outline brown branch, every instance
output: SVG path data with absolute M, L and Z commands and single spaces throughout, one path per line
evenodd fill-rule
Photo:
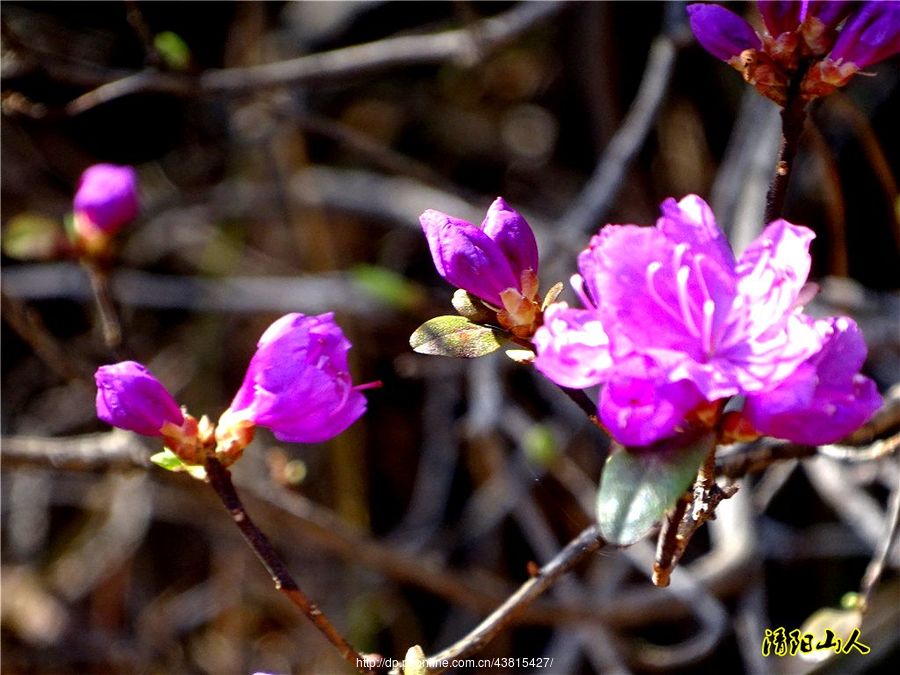
M 765 222 L 768 223 L 780 218 L 783 214 L 786 193 L 807 114 L 806 110 L 807 104 L 799 95 L 799 84 L 805 73 L 806 68 L 802 68 L 791 78 L 791 86 L 786 103 L 781 112 L 782 124 L 782 143 L 766 202 Z
M 873 442 L 869 446 L 860 448 L 836 444 L 836 445 L 813 446 L 783 442 L 762 441 L 749 444 L 739 451 L 717 458 L 716 475 L 734 479 L 742 477 L 750 473 L 757 473 L 777 462 L 792 459 L 800 459 L 820 455 L 834 460 L 854 463 L 877 460 L 897 452 L 900 447 L 900 432 L 888 438 Z
M 480 650 L 515 619 L 532 602 L 562 576 L 595 552 L 601 549 L 606 543 L 601 536 L 597 525 L 593 525 L 583 531 L 563 549 L 553 559 L 538 570 L 537 574 L 524 584 L 491 614 L 463 638 L 444 650 L 428 658 L 427 663 L 429 673 L 440 673 L 448 669 L 450 661 L 463 658 Z
M 367 662 L 347 641 L 318 607 L 304 594 L 267 538 L 250 519 L 232 483 L 230 473 L 217 459 L 210 457 L 205 463 L 208 481 L 232 517 L 247 543 L 249 544 L 273 579 L 276 588 L 288 597 L 339 652 L 344 660 L 360 673 L 371 673 L 375 670 L 366 666 Z
M 148 92 L 190 97 L 207 94 L 238 94 L 256 90 L 354 78 L 395 67 L 456 61 L 471 66 L 533 27 L 547 21 L 563 9 L 567 2 L 522 2 L 503 14 L 482 20 L 467 28 L 424 35 L 395 37 L 273 63 L 239 68 L 207 70 L 198 77 L 153 71 L 141 71 L 111 80 L 103 78 L 96 82 L 97 87 L 73 100 L 66 107 L 68 114 L 75 115 L 126 95 Z M 63 74 L 65 70 L 56 69 L 47 73 L 53 76 Z

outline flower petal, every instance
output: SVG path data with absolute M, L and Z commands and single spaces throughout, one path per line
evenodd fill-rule
M 705 201 L 696 195 L 689 195 L 677 202 L 672 198 L 666 199 L 661 206 L 662 216 L 657 222 L 657 226 L 672 240 L 689 244 L 695 251 L 701 251 L 707 256 L 711 257 L 726 269 L 734 269 L 736 262 L 731 247 L 724 233 L 717 224 L 713 212 Z
M 500 293 L 507 288 L 520 288 L 520 283 L 500 247 L 479 228 L 467 222 L 433 210 L 427 210 L 419 218 L 426 236 L 435 266 L 439 274 L 454 286 L 465 290 L 497 307 L 502 307 Z
M 882 401 L 874 382 L 858 373 L 866 354 L 866 347 L 859 329 L 851 319 L 841 317 L 817 321 L 816 326 L 824 341 L 822 349 L 808 360 L 777 388 L 747 397 L 744 409 L 745 417 L 762 433 L 796 442 L 814 445 L 838 441 L 864 423 L 880 406 Z
M 530 269 L 537 274 L 539 259 L 537 243 L 532 229 L 523 217 L 516 211 L 508 206 L 502 197 L 498 197 L 490 206 L 481 227 L 483 232 L 496 243 L 505 256 L 510 265 L 515 276 L 519 279 L 523 270 Z
M 705 400 L 693 384 L 685 380 L 674 382 L 665 382 L 655 370 L 649 360 L 638 357 L 617 365 L 616 374 L 602 389 L 599 404 L 600 419 L 616 440 L 627 446 L 645 446 L 671 435 L 685 422 L 687 414 Z
M 534 364 L 545 376 L 561 386 L 580 389 L 599 384 L 612 364 L 609 352 L 609 340 L 595 311 L 570 308 L 565 302 L 551 304 L 545 311 L 543 324 L 533 337 L 537 353 Z
M 751 26 L 740 16 L 718 5 L 697 3 L 687 6 L 691 28 L 697 40 L 709 53 L 726 62 L 746 49 L 760 49 L 762 45 L 760 40 Z
M 861 69 L 888 58 L 900 52 L 900 2 L 891 1 L 865 2 L 860 9 L 849 18 L 840 33 L 830 55 L 833 61 L 851 62 Z
M 795 30 L 804 16 L 800 16 L 808 3 L 797 0 L 759 0 L 757 5 L 767 31 L 771 36 L 776 37 L 783 33 Z
M 771 223 L 741 256 L 737 268 L 737 291 L 742 300 L 734 311 L 742 316 L 743 332 L 750 337 L 757 337 L 782 323 L 795 305 L 806 282 L 811 264 L 809 245 L 816 235 L 806 227 L 794 225 L 782 219 Z

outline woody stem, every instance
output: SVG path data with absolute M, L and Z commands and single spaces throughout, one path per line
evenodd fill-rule
M 807 114 L 806 110 L 807 104 L 800 95 L 799 84 L 803 78 L 806 68 L 801 68 L 792 78 L 785 105 L 781 112 L 782 124 L 782 142 L 772 182 L 767 195 L 765 222 L 768 223 L 782 217 L 787 189 Z
M 344 660 L 360 673 L 369 674 L 376 671 L 364 665 L 366 661 L 339 632 L 327 617 L 304 593 L 293 578 L 265 535 L 249 517 L 232 483 L 230 472 L 215 457 L 208 457 L 204 463 L 209 483 L 231 515 L 244 538 L 256 554 L 273 579 L 276 589 L 284 593 L 291 602 L 296 605 L 325 637 L 337 648 Z

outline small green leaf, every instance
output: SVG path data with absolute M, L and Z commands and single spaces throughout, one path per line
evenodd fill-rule
M 2 249 L 4 254 L 11 258 L 19 260 L 48 260 L 53 258 L 60 249 L 64 240 L 64 230 L 57 221 L 39 214 L 31 213 L 22 213 L 12 218 L 3 229 L 2 238 Z
M 203 481 L 206 477 L 206 473 L 204 467 L 197 465 L 190 465 L 186 463 L 169 449 L 165 448 L 164 450 L 151 456 L 150 461 L 155 464 L 166 470 L 176 472 L 186 472 L 194 478 Z
M 413 310 L 423 305 L 426 299 L 424 291 L 418 286 L 396 272 L 381 266 L 363 264 L 354 267 L 348 272 L 354 284 L 363 293 L 389 306 L 403 310 Z
M 156 49 L 165 62 L 167 66 L 173 70 L 187 70 L 190 65 L 191 57 L 190 49 L 186 43 L 180 36 L 173 32 L 169 31 L 165 31 L 156 35 L 153 42 Z
M 451 356 L 461 358 L 474 358 L 488 354 L 500 348 L 504 333 L 500 330 L 476 324 L 461 316 L 441 316 L 432 319 L 418 327 L 410 337 L 410 345 L 414 351 L 425 354 Z
M 461 289 L 457 289 L 454 293 L 451 301 L 453 306 L 460 315 L 474 322 L 481 323 L 485 323 L 491 321 L 496 321 L 496 313 L 489 309 L 476 297 Z
M 706 434 L 685 444 L 683 439 L 675 438 L 644 448 L 630 450 L 620 447 L 608 458 L 602 475 L 597 497 L 597 514 L 601 532 L 606 540 L 613 544 L 628 545 L 640 540 L 652 527 L 677 501 L 692 484 L 702 463 L 714 445 L 714 434 Z

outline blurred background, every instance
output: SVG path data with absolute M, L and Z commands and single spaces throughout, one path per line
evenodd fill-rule
M 351 342 L 354 381 L 383 380 L 384 388 L 367 392 L 369 411 L 353 428 L 325 445 L 282 445 L 263 429 L 234 471 L 237 489 L 300 583 L 360 650 L 399 659 L 415 643 L 431 654 L 460 638 L 591 522 L 592 499 L 609 442 L 564 395 L 529 369 L 496 354 L 472 362 L 413 354 L 407 338 L 426 319 L 451 312 L 451 289 L 435 272 L 417 218 L 429 207 L 477 222 L 497 194 L 526 215 L 541 241 L 543 288 L 568 279 L 590 234 L 606 222 L 651 224 L 664 197 L 696 193 L 708 200 L 739 250 L 762 229 L 765 194 L 779 145 L 779 111 L 691 40 L 682 3 L 373 2 L 4 2 L 2 8 L 2 434 L 2 671 L 6 673 L 346 673 L 339 656 L 272 585 L 209 488 L 187 477 L 147 466 L 154 442 L 106 429 L 95 417 L 93 370 L 129 357 L 145 363 L 192 413 L 216 417 L 231 402 L 261 331 L 282 313 L 334 311 Z M 486 657 L 554 657 L 553 673 L 807 673 L 815 664 L 760 655 L 764 627 L 798 628 L 810 614 L 855 590 L 887 527 L 886 504 L 897 483 L 897 458 L 843 464 L 823 458 L 783 462 L 749 478 L 692 543 L 668 590 L 648 583 L 653 543 L 600 553 L 562 580 L 480 653 Z M 815 229 L 812 277 L 823 287 L 812 312 L 855 316 L 871 347 L 865 371 L 886 392 L 899 381 L 898 70 L 895 59 L 813 107 L 787 198 L 786 218 Z M 135 165 L 140 174 L 141 217 L 120 234 L 110 282 L 125 339 L 118 350 L 105 347 L 88 276 L 67 254 L 60 235 L 81 171 L 100 161 Z M 900 555 L 894 546 L 861 635 L 873 652 L 820 665 L 822 672 L 893 672 L 900 655 Z M 337 52 L 331 60 L 291 59 L 371 42 L 369 50 Z M 757 21 L 752 4 L 730 3 L 731 8 Z M 98 86 L 141 71 L 126 87 Z

